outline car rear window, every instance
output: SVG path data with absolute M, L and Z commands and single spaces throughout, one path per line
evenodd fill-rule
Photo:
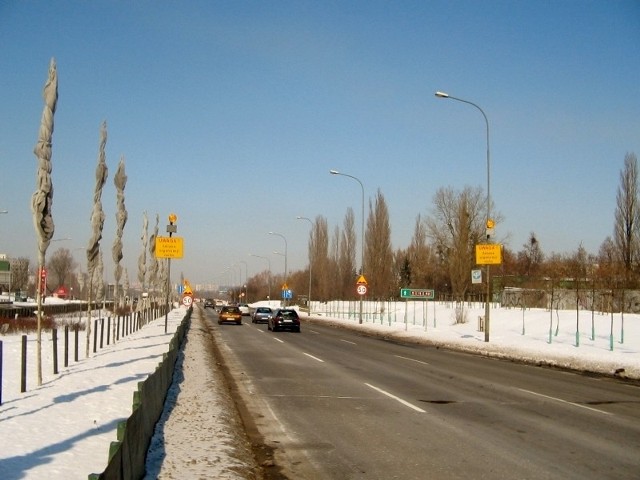
M 256 311 L 260 313 L 270 313 L 271 311 L 271 309 L 266 307 L 258 307 Z
M 285 318 L 291 319 L 298 318 L 298 316 L 296 312 L 291 310 L 287 311 L 282 311 L 281 314 L 282 317 Z
M 237 313 L 240 312 L 240 311 L 239 307 L 223 307 L 223 312 Z

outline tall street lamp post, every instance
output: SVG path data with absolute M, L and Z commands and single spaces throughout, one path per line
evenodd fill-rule
M 309 258 L 309 274 L 308 297 L 308 313 L 310 317 L 311 315 L 311 292 L 312 270 L 312 255 L 310 255 Z M 297 219 L 301 220 L 305 220 L 308 221 L 311 227 L 311 231 L 310 234 L 312 234 L 313 228 L 313 222 L 309 218 L 301 216 L 297 216 Z
M 168 327 L 168 316 L 170 303 L 171 289 L 171 258 L 167 258 L 167 275 L 165 289 L 166 287 L 165 310 L 165 315 L 164 332 L 167 333 Z M 177 233 L 177 214 L 171 213 L 168 217 L 168 224 L 166 227 L 166 231 L 169 235 L 170 239 L 174 233 Z
M 281 237 L 284 241 L 285 247 L 285 251 L 284 255 L 285 259 L 285 285 L 288 289 L 288 255 L 287 240 L 285 236 L 279 233 L 270 231 L 268 235 L 273 235 Z M 284 299 L 285 301 L 285 305 L 287 305 L 286 299 Z
M 484 118 L 486 126 L 486 165 L 487 183 L 486 216 L 486 240 L 489 244 L 493 228 L 493 222 L 490 215 L 491 204 L 490 187 L 490 147 L 489 124 L 487 116 L 480 106 L 470 101 L 455 97 L 443 92 L 437 91 L 434 96 L 441 98 L 454 100 L 471 105 L 480 111 Z M 484 327 L 485 337 L 485 342 L 489 342 L 490 330 L 490 302 L 491 290 L 490 265 L 486 264 L 486 274 L 487 288 L 485 310 L 485 323 Z
M 362 197 L 361 195 L 361 269 L 360 274 L 364 277 L 364 249 L 365 245 L 364 230 L 364 187 L 361 181 L 357 177 L 337 171 L 338 170 L 330 170 L 330 174 L 335 175 L 339 175 L 351 178 L 358 182 L 360 184 Z M 360 295 L 359 310 L 359 323 L 362 324 L 363 320 L 363 297 L 364 296 Z
M 244 287 L 245 293 L 244 291 L 245 297 L 245 303 L 248 303 L 248 293 L 247 289 L 248 275 L 248 265 L 246 261 L 240 259 L 239 263 L 244 264 L 245 268 L 245 280 L 243 285 Z
M 264 259 L 267 260 L 268 264 L 268 299 L 270 302 L 271 298 L 271 266 L 269 257 L 252 254 L 248 254 L 251 256 Z

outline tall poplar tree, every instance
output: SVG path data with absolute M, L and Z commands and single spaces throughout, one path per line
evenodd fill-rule
M 638 203 L 638 171 L 637 158 L 634 153 L 626 153 L 624 161 L 624 166 L 620 173 L 620 184 L 617 192 L 614 231 L 614 242 L 619 258 L 628 273 L 637 267 L 639 246 L 640 210 Z

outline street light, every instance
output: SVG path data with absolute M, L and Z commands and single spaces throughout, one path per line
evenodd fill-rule
M 360 272 L 363 277 L 364 275 L 364 247 L 365 243 L 364 234 L 364 188 L 362 182 L 356 177 L 348 174 L 342 173 L 336 170 L 330 170 L 330 174 L 334 175 L 338 175 L 345 176 L 351 178 L 355 180 L 360 184 L 362 196 L 361 199 L 361 270 Z M 359 323 L 361 324 L 363 320 L 362 316 L 363 304 L 363 300 L 362 295 L 360 295 L 359 314 Z
M 239 263 L 235 263 L 230 266 L 230 268 L 233 268 L 233 280 L 235 283 L 235 272 L 236 266 L 238 269 L 238 283 L 239 291 L 237 300 L 239 304 L 242 292 L 242 269 Z
M 247 262 L 243 260 L 241 260 L 238 262 L 244 264 L 245 268 L 245 281 L 243 285 L 244 285 L 245 291 L 245 303 L 248 303 L 248 293 L 247 289 L 248 273 L 248 269 Z
M 310 255 L 309 258 L 309 275 L 308 298 L 308 313 L 310 317 L 311 315 L 311 292 L 312 270 L 312 255 Z M 313 222 L 309 218 L 301 216 L 297 216 L 297 219 L 301 220 L 305 220 L 309 222 L 311 227 L 311 230 L 310 235 L 312 235 L 313 227 Z
M 284 253 L 285 259 L 285 285 L 287 282 L 288 278 L 287 259 L 288 261 L 287 246 L 287 241 L 285 236 L 279 233 L 273 232 L 268 232 L 269 235 L 275 235 L 280 237 L 284 240 L 285 246 L 285 255 Z
M 271 265 L 269 257 L 252 254 L 248 254 L 251 256 L 264 259 L 267 260 L 268 264 L 268 296 L 269 302 L 271 299 Z
M 489 242 L 493 227 L 493 222 L 490 215 L 491 202 L 490 189 L 490 149 L 489 124 L 488 119 L 484 111 L 476 104 L 470 101 L 455 97 L 443 92 L 437 91 L 434 96 L 441 98 L 454 100 L 471 105 L 480 111 L 484 118 L 486 126 L 486 164 L 487 182 L 486 227 L 486 241 Z M 486 264 L 487 287 L 485 311 L 485 323 L 484 327 L 485 333 L 485 342 L 489 342 L 490 324 L 490 297 L 491 293 L 490 280 L 490 265 Z

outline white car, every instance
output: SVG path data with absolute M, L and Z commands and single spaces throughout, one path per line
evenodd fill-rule
M 250 309 L 249 305 L 245 303 L 242 303 L 238 305 L 242 314 L 242 316 L 250 316 Z

